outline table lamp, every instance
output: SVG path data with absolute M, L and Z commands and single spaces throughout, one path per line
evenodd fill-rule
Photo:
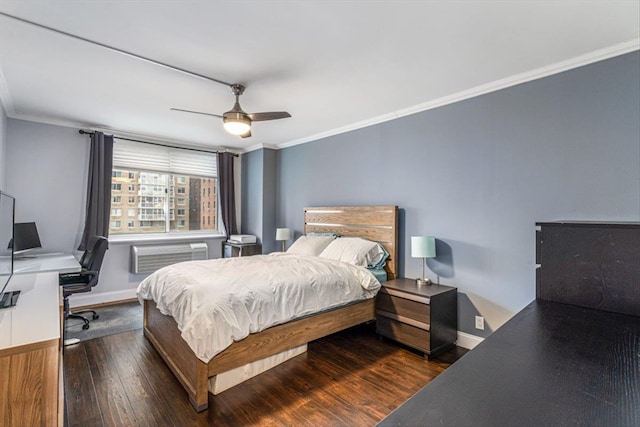
M 276 241 L 282 241 L 282 251 L 285 252 L 285 241 L 291 239 L 291 234 L 290 229 L 286 228 L 277 228 L 276 231 Z
M 432 284 L 431 280 L 425 277 L 425 270 L 426 258 L 434 258 L 436 255 L 435 238 L 431 236 L 411 236 L 411 256 L 417 258 L 423 258 L 422 269 L 422 277 L 415 280 L 418 286 L 419 286 Z

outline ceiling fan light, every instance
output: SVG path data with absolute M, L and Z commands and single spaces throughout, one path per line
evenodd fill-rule
M 245 116 L 241 114 L 236 113 L 232 114 L 227 113 L 223 118 L 223 124 L 226 131 L 234 135 L 241 135 L 247 133 L 251 128 L 251 120 Z

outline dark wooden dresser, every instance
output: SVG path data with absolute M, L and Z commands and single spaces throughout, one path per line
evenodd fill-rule
M 457 336 L 457 288 L 439 285 L 427 285 L 417 286 L 416 281 L 411 279 L 397 279 L 384 282 L 376 298 L 376 330 L 378 334 L 389 338 L 421 351 L 427 356 L 431 357 L 454 346 Z
M 640 426 L 640 287 L 640 223 L 600 223 L 557 222 L 537 224 L 537 299 L 530 304 L 379 423 L 379 426 L 496 426 L 500 425 L 609 426 Z

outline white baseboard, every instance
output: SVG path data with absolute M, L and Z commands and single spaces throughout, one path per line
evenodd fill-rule
M 484 338 L 473 335 L 459 331 L 458 330 L 457 337 L 457 345 L 460 347 L 471 350 L 472 349 L 479 344 L 484 340 Z
M 99 293 L 97 292 L 92 292 L 81 295 L 73 295 L 69 297 L 69 303 L 71 308 L 88 306 L 111 302 L 131 299 L 136 298 L 136 288 L 131 289 Z

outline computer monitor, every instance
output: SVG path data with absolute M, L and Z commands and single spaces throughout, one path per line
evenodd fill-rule
M 16 304 L 20 291 L 6 291 L 6 288 L 13 275 L 13 259 L 12 242 L 14 235 L 14 221 L 15 199 L 7 193 L 0 191 L 0 309 L 10 307 Z
M 14 227 L 13 250 L 14 255 L 20 255 L 37 248 L 42 248 L 35 222 L 25 222 L 23 223 L 15 223 Z

